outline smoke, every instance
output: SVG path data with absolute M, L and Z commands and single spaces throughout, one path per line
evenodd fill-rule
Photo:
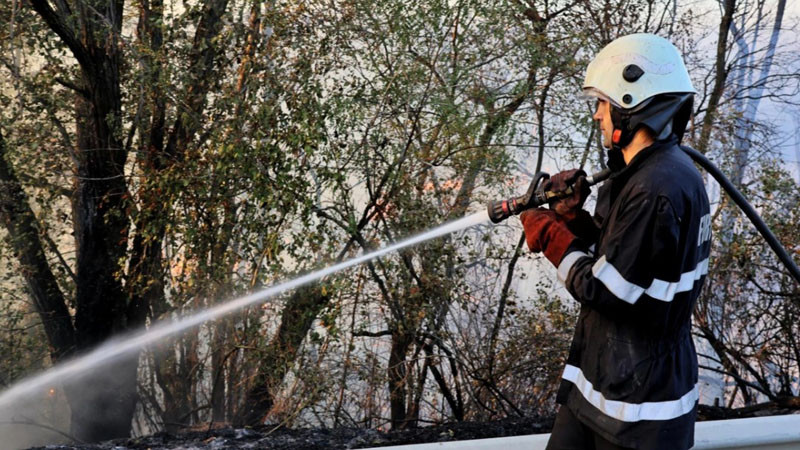
M 26 399 L 19 399 L 0 411 L 0 450 L 12 450 L 47 444 L 73 442 L 63 432 L 69 429 L 69 410 L 61 388 L 53 386 L 38 393 Z
M 48 444 L 79 444 L 94 440 L 104 440 L 128 435 L 130 430 L 130 418 L 136 406 L 136 372 L 138 352 L 127 356 L 123 355 L 94 365 L 91 369 L 73 373 L 58 380 L 48 376 L 49 383 L 40 383 L 25 391 L 25 395 L 15 395 L 3 401 L 0 411 L 0 450 L 13 450 Z

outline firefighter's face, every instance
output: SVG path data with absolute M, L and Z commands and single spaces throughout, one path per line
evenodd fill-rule
M 606 148 L 611 148 L 612 144 L 613 126 L 610 111 L 610 103 L 606 100 L 598 97 L 597 102 L 596 110 L 593 116 L 593 119 L 598 121 L 598 123 L 602 137 L 603 145 Z

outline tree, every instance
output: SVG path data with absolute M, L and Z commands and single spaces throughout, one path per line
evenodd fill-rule
M 209 135 L 220 132 L 207 116 L 210 91 L 219 89 L 220 63 L 229 59 L 219 38 L 228 1 L 206 2 L 169 18 L 161 1 L 139 3 L 138 40 L 132 41 L 123 35 L 124 2 L 29 2 L 39 21 L 25 13 L 20 22 L 33 25 L 30 35 L 18 35 L 18 45 L 29 45 L 28 36 L 40 38 L 49 45 L 35 47 L 52 70 L 64 73 L 47 81 L 68 87 L 50 96 L 30 85 L 29 98 L 45 105 L 50 120 L 63 138 L 63 148 L 72 157 L 73 187 L 60 187 L 72 196 L 71 216 L 75 236 L 74 298 L 66 298 L 53 273 L 41 243 L 48 241 L 31 209 L 30 201 L 12 167 L 4 165 L 6 225 L 50 342 L 54 363 L 84 351 L 125 330 L 136 328 L 170 313 L 172 307 L 167 300 L 167 266 L 162 259 L 175 206 L 187 200 L 179 196 L 180 187 L 190 186 L 187 178 L 197 166 L 188 157 L 201 155 Z M 128 435 L 136 401 L 137 357 L 117 365 L 114 381 L 95 379 L 89 401 L 80 401 L 88 392 L 67 392 L 72 408 L 72 434 L 86 441 Z M 217 113 L 241 113 L 241 108 L 229 109 L 246 85 L 250 68 L 245 58 L 233 95 L 213 104 Z M 231 202 L 232 189 L 208 193 L 231 218 L 236 210 Z M 223 220 L 219 245 L 207 251 L 223 258 L 233 225 Z M 3 62 L 20 84 L 34 84 L 11 60 Z M 267 151 L 254 154 L 265 168 L 271 168 L 269 156 L 283 154 Z M 244 143 L 232 151 L 219 151 L 221 160 L 233 158 L 246 147 Z M 167 421 L 174 420 L 183 406 L 167 407 Z M 12 127 L 15 142 L 24 143 L 28 137 Z M 55 102 L 55 98 L 72 97 L 74 106 Z M 75 124 L 75 132 L 69 132 L 63 118 Z M 135 161 L 127 158 L 133 148 L 138 148 Z M 75 305 L 74 325 L 67 308 Z M 188 29 L 194 28 L 194 36 L 187 45 Z M 235 136 L 222 146 L 243 141 Z M 162 385 L 167 394 L 176 386 Z M 175 26 L 165 33 L 168 20 Z M 174 65 L 167 64 L 169 56 L 175 57 Z M 224 122 L 232 129 L 238 122 Z M 134 88 L 139 79 L 148 82 Z M 98 410 L 110 410 L 100 417 Z M 252 52 L 252 39 L 246 52 Z

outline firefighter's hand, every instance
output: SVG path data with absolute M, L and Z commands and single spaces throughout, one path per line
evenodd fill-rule
M 573 191 L 569 196 L 559 199 L 550 202 L 550 209 L 562 216 L 568 221 L 574 219 L 582 207 L 590 192 L 590 188 L 585 178 L 586 174 L 583 170 L 577 169 L 573 169 L 560 172 L 552 176 L 543 186 L 545 191 L 551 191 L 557 193 L 564 192 L 571 186 Z
M 566 225 L 562 218 L 553 211 L 541 208 L 523 211 L 520 215 L 526 237 L 526 241 L 530 250 L 535 253 L 541 252 L 557 267 L 569 247 L 576 238 Z

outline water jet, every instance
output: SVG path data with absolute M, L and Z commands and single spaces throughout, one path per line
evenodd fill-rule
M 380 257 L 389 253 L 487 222 L 489 217 L 486 211 L 481 211 L 401 241 L 339 263 L 301 276 L 236 299 L 232 300 L 173 321 L 162 321 L 142 330 L 113 338 L 89 353 L 61 363 L 42 373 L 22 380 L 0 393 L 0 433 L 4 438 L 0 448 L 19 448 L 36 444 L 36 441 L 25 441 L 25 435 L 17 430 L 19 440 L 5 439 L 13 432 L 1 423 L 16 422 L 37 398 L 47 394 L 53 387 L 75 382 L 106 365 L 114 363 L 154 343 L 206 322 L 263 302 L 278 295 L 346 269 Z

